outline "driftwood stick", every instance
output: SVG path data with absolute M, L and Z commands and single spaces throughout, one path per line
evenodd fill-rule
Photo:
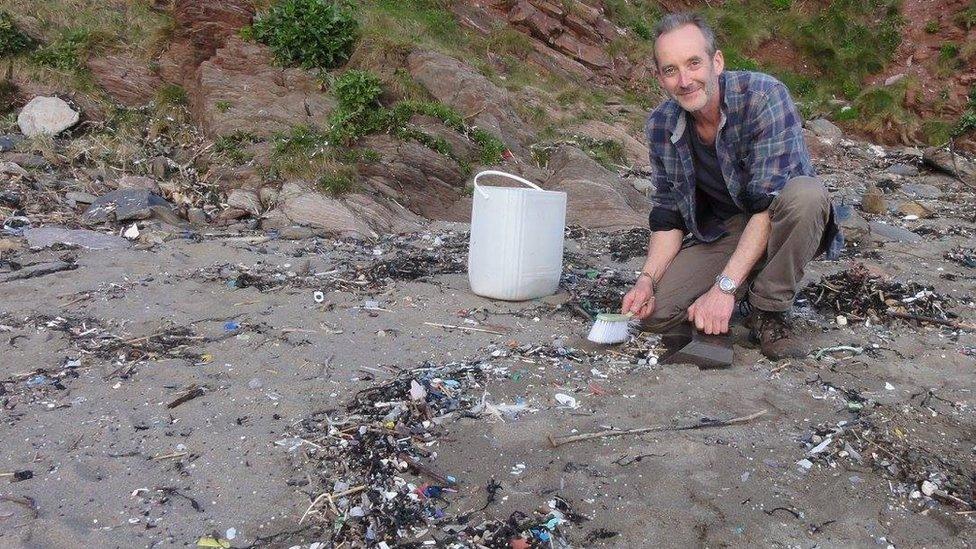
M 467 331 L 476 332 L 486 333 L 498 335 L 506 335 L 505 333 L 497 331 L 479 328 L 455 325 L 444 324 L 438 323 L 428 322 L 424 322 L 424 324 L 430 326 L 443 328 L 448 329 L 458 329 Z
M 677 426 L 665 425 L 660 425 L 624 430 L 605 430 L 560 437 L 548 436 L 549 444 L 554 448 L 570 443 L 599 438 L 608 438 L 626 435 L 635 435 L 653 432 L 694 430 L 713 427 L 722 427 L 749 422 L 765 414 L 768 410 L 764 409 L 755 413 L 726 420 L 717 420 Z
M 899 311 L 888 310 L 886 315 L 896 318 L 907 320 L 912 320 L 922 322 L 926 322 L 950 327 L 954 329 L 959 329 L 976 330 L 976 326 L 962 322 L 912 314 L 899 312 Z

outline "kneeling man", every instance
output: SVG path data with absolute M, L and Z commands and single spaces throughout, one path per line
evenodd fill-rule
M 635 285 L 623 298 L 622 311 L 634 313 L 644 330 L 662 332 L 687 321 L 706 334 L 727 333 L 737 298 L 747 298 L 749 312 L 746 323 L 765 356 L 775 359 L 807 355 L 809 347 L 793 335 L 788 316 L 807 263 L 821 252 L 835 258 L 843 243 L 836 226 L 828 192 L 815 173 L 803 138 L 802 121 L 785 85 L 770 76 L 755 72 L 724 71 L 724 58 L 707 23 L 698 14 L 681 13 L 664 16 L 655 29 L 654 54 L 657 79 L 670 98 L 648 115 L 646 130 L 653 172 L 648 257 Z

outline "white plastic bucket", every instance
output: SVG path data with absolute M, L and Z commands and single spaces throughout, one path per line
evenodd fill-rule
M 518 301 L 532 299 L 552 294 L 558 287 L 562 269 L 563 249 L 567 196 L 564 192 L 547 191 L 524 179 L 504 172 L 491 170 L 478 173 L 475 177 L 469 246 L 468 269 L 470 287 L 475 294 L 495 299 Z M 512 179 L 530 187 L 498 187 L 478 185 L 479 177 L 494 175 Z

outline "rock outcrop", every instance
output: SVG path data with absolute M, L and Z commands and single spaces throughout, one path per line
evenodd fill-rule
M 625 182 L 598 164 L 582 151 L 572 146 L 562 146 L 552 156 L 548 165 L 554 172 L 544 185 L 547 190 L 567 192 L 567 224 L 599 229 L 616 228 L 628 228 L 646 226 L 647 198 L 630 184 Z

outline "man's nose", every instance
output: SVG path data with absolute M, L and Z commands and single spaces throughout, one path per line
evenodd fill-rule
M 690 84 L 691 80 L 688 75 L 684 69 L 679 69 L 679 73 L 678 82 L 679 86 L 683 88 L 688 86 Z

